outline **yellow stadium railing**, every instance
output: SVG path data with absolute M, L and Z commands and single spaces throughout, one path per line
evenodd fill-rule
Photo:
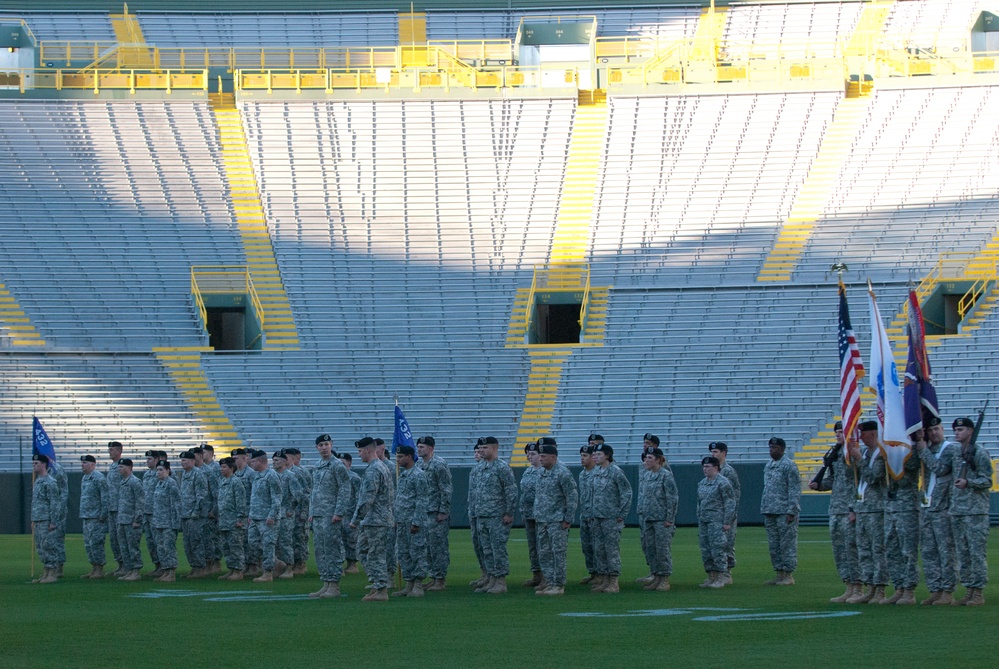
M 541 67 L 507 67 L 473 70 L 469 73 L 443 71 L 433 67 L 409 67 L 403 70 L 388 68 L 362 69 L 291 70 L 238 70 L 235 74 L 235 87 L 237 91 L 311 90 L 376 89 L 411 89 L 418 91 L 424 88 L 434 88 L 469 87 L 517 88 L 521 87 L 542 88 Z
M 104 90 L 127 90 L 133 94 L 136 90 L 161 90 L 168 94 L 175 90 L 198 90 L 207 92 L 209 81 L 208 70 L 176 72 L 171 71 L 125 70 L 97 70 L 87 71 L 59 69 L 51 70 L 21 69 L 7 71 L 0 73 L 0 86 L 18 87 L 21 93 L 31 89 L 66 90 L 91 90 L 96 94 Z
M 204 295 L 247 295 L 255 311 L 257 319 L 262 327 L 265 322 L 265 314 L 254 286 L 247 266 L 191 266 L 191 290 L 203 321 L 207 325 L 207 311 L 204 301 Z

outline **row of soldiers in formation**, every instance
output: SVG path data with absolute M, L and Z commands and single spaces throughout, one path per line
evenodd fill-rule
M 159 581 L 175 579 L 177 530 L 182 530 L 192 578 L 220 571 L 222 555 L 230 571 L 219 578 L 237 581 L 250 574 L 260 583 L 304 573 L 311 527 L 322 586 L 311 598 L 339 598 L 342 574 L 356 572 L 359 558 L 371 583 L 367 601 L 388 599 L 389 568 L 398 565 L 407 584 L 392 595 L 420 597 L 427 591 L 444 590 L 449 561 L 448 535 L 453 487 L 448 465 L 434 454 L 434 437 L 419 438 L 416 449 L 401 446 L 397 452 L 397 475 L 392 474 L 383 441 L 366 437 L 354 443 L 366 468 L 363 479 L 351 470 L 350 454 L 335 455 L 328 433 L 315 439 L 320 461 L 310 472 L 301 466 L 297 448 L 275 452 L 271 469 L 265 452 L 237 449 L 216 465 L 210 445 L 181 454 L 180 476 L 172 476 L 164 452 L 147 451 L 148 472 L 139 484 L 117 441 L 108 445 L 113 464 L 106 477 L 97 472 L 94 456 L 83 456 L 84 478 L 80 508 L 92 578 L 103 576 L 104 533 L 109 525 L 121 580 L 138 580 L 142 563 L 138 545 L 144 529 Z M 518 486 L 511 467 L 498 458 L 499 442 L 491 436 L 478 439 L 468 489 L 468 507 L 473 545 L 482 575 L 470 584 L 480 593 L 506 593 L 509 568 L 507 541 L 518 510 L 526 528 L 532 576 L 522 584 L 545 596 L 565 593 L 568 529 L 579 512 L 580 538 L 588 576 L 581 582 L 596 592 L 619 592 L 620 537 L 633 495 L 629 480 L 613 460 L 613 449 L 596 433 L 581 450 L 578 482 L 559 459 L 556 441 L 548 436 L 523 448 L 529 463 Z M 912 520 L 889 518 L 885 500 L 897 501 L 904 483 L 886 478 L 884 462 L 877 457 L 877 425 L 862 423 L 861 439 L 869 450 L 862 456 L 852 444 L 846 448 L 838 425 L 838 443 L 827 453 L 824 473 L 810 487 L 831 491 L 830 524 L 836 561 L 848 592 L 832 601 L 909 602 L 917 579 L 895 581 L 897 598 L 884 598 L 886 565 L 906 564 L 905 579 L 916 567 L 889 554 L 897 534 L 903 556 L 913 555 L 900 528 Z M 728 447 L 724 442 L 711 442 L 697 491 L 698 538 L 707 577 L 700 587 L 720 588 L 732 582 L 740 486 L 736 470 L 726 462 Z M 647 590 L 669 591 L 672 571 L 671 547 L 679 498 L 674 476 L 655 435 L 645 434 L 637 506 L 642 547 L 650 573 L 637 581 Z M 770 439 L 761 505 L 774 575 L 768 585 L 793 585 L 797 561 L 797 531 L 800 508 L 800 477 L 781 437 Z M 65 558 L 58 538 L 64 531 L 67 486 L 45 475 L 45 456 L 36 456 L 36 481 L 32 509 L 38 550 L 47 571 L 40 582 L 55 582 Z M 909 473 L 924 463 L 930 468 L 923 514 L 945 512 L 948 519 L 974 515 L 950 510 L 959 494 L 949 495 L 951 468 L 968 451 L 943 442 L 938 420 L 906 466 Z M 969 593 L 964 602 L 973 605 L 982 602 L 984 559 L 991 466 L 987 451 L 977 447 L 971 477 L 966 463 L 953 487 L 984 498 L 984 528 L 967 546 L 970 555 L 956 554 Z M 932 546 L 949 545 L 951 582 L 936 589 L 938 569 L 931 566 L 924 538 L 924 564 L 933 602 L 950 600 L 956 573 L 954 542 L 933 541 Z M 962 431 L 969 418 L 954 421 L 957 440 L 970 436 Z M 981 544 L 981 565 L 969 557 Z
M 968 416 L 953 421 L 954 441 L 947 441 L 941 419 L 929 416 L 923 428 L 912 434 L 914 446 L 898 479 L 889 473 L 879 446 L 877 420 L 859 424 L 859 442 L 845 439 L 841 423 L 835 424 L 836 442 L 824 456 L 824 467 L 808 486 L 814 490 L 830 490 L 829 525 L 835 564 L 846 591 L 830 600 L 835 603 L 915 604 L 915 589 L 919 581 L 918 560 L 921 553 L 926 586 L 931 594 L 919 604 L 981 606 L 984 602 L 983 590 L 988 581 L 987 546 L 989 527 L 989 494 L 994 480 L 990 453 L 974 441 L 975 424 Z M 959 600 L 953 596 L 959 581 L 967 590 Z M 885 591 L 889 582 L 895 590 L 889 597 Z

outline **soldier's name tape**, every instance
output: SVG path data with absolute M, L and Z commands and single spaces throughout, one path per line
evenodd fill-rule
M 607 618 L 652 617 L 696 615 L 692 620 L 701 622 L 736 621 L 775 621 L 846 617 L 860 615 L 861 611 L 840 611 L 762 612 L 758 609 L 699 607 L 687 608 L 636 610 L 619 613 L 587 612 L 569 612 L 558 614 L 563 617 L 586 618 Z M 714 615 L 698 615 L 703 612 L 710 612 Z

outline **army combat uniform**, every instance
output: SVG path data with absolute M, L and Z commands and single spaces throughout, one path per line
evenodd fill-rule
M 282 493 L 278 475 L 273 469 L 269 468 L 256 474 L 252 481 L 252 487 L 248 514 L 250 519 L 248 563 L 262 566 L 263 572 L 273 572 L 276 562 L 276 550 L 278 523 L 281 517 L 281 501 Z
M 483 565 L 487 575 L 494 578 L 505 577 L 509 572 L 509 565 L 507 545 L 511 526 L 503 522 L 503 517 L 513 517 L 516 511 L 518 496 L 517 486 L 512 470 L 507 463 L 497 459 L 490 461 L 483 460 L 480 464 L 475 480 L 476 527 L 483 558 Z
M 387 561 L 388 536 L 395 524 L 392 511 L 393 499 L 392 473 L 384 462 L 375 458 L 367 465 L 358 495 L 357 505 L 351 523 L 359 528 L 357 551 L 369 581 L 375 590 L 387 589 L 389 576 Z
M 637 511 L 644 527 L 641 533 L 642 549 L 651 574 L 660 577 L 669 577 L 672 573 L 671 543 L 676 530 L 675 521 L 678 505 L 678 490 L 672 472 L 663 466 L 658 472 L 644 471 L 645 475 L 640 478 L 637 505 Z
M 918 580 L 919 502 L 918 473 L 920 467 L 918 455 L 914 452 L 906 459 L 901 478 L 895 480 L 890 476 L 886 478 L 885 508 L 884 519 L 885 551 L 889 572 L 889 576 L 896 593 L 915 590 Z M 889 603 L 897 602 L 899 598 L 893 595 Z
M 118 524 L 117 515 L 119 491 L 122 478 L 118 468 L 119 460 L 111 463 L 105 476 L 108 487 L 108 528 L 110 539 L 112 554 L 119 567 L 123 568 L 122 554 L 120 548 L 117 530 Z
M 592 499 L 593 522 L 591 526 L 595 573 L 600 576 L 609 577 L 618 577 L 621 571 L 620 540 L 624 525 L 623 519 L 629 514 L 633 493 L 631 485 L 624 473 L 616 464 L 611 463 L 608 467 L 595 466 L 592 481 L 593 490 Z
M 183 471 L 180 485 L 182 526 L 184 549 L 188 562 L 194 570 L 203 570 L 207 564 L 204 524 L 211 508 L 211 500 L 209 496 L 207 476 L 199 469 L 195 467 L 187 471 Z
M 361 483 L 361 476 L 351 469 L 347 469 L 349 480 L 350 495 L 347 507 L 349 510 L 348 514 L 344 516 L 344 520 L 342 524 L 342 534 L 344 557 L 348 562 L 354 562 L 358 560 L 357 549 L 358 528 L 352 528 L 349 522 L 349 518 L 356 506 Z
M 120 479 L 118 494 L 117 523 L 118 542 L 122 555 L 122 560 L 124 568 L 131 571 L 141 570 L 143 562 L 140 545 L 141 539 L 141 528 L 144 517 L 144 496 L 142 483 L 134 474 L 126 478 Z
M 738 509 L 741 496 L 741 484 L 737 472 L 731 465 L 726 462 L 721 468 L 719 473 L 727 479 L 732 486 L 735 498 L 736 508 L 736 512 L 735 517 L 729 529 L 726 533 L 727 572 L 729 572 L 736 566 L 735 549 L 735 545 L 738 522 Z
M 176 480 L 169 476 L 161 480 L 157 478 L 156 483 L 151 492 L 153 499 L 151 523 L 154 534 L 154 541 L 160 561 L 159 565 L 164 570 L 174 570 L 178 567 L 177 544 L 177 535 L 182 526 L 181 511 L 181 492 Z
M 345 557 L 343 527 L 347 525 L 356 505 L 348 470 L 342 462 L 334 456 L 322 461 L 313 469 L 309 509 L 309 515 L 312 519 L 315 555 L 320 579 L 326 583 L 336 583 L 341 580 L 343 573 L 343 564 Z M 341 520 L 333 524 L 333 518 L 338 516 Z
M 418 461 L 416 465 L 426 473 L 430 500 L 428 511 L 427 540 L 428 562 L 428 574 L 430 578 L 442 580 L 446 578 L 450 563 L 449 539 L 451 504 L 453 489 L 452 476 L 446 461 L 436 455 L 428 459 Z M 440 515 L 448 516 L 443 520 L 437 520 Z
M 861 576 L 858 564 L 857 551 L 856 516 L 852 522 L 849 517 L 853 512 L 859 473 L 856 462 L 847 463 L 842 454 L 846 447 L 842 447 L 838 453 L 834 450 L 834 459 L 828 464 L 825 475 L 818 485 L 820 491 L 831 490 L 829 505 L 829 528 L 834 560 L 839 578 L 846 584 L 861 584 Z
M 245 570 L 245 546 L 243 542 L 243 529 L 247 524 L 248 512 L 243 481 L 234 475 L 220 478 L 217 496 L 218 510 L 218 523 L 223 554 L 228 569 L 239 572 Z M 242 527 L 237 527 L 237 522 L 241 523 Z
M 427 510 L 430 505 L 430 496 L 427 477 L 423 470 L 415 466 L 401 470 L 396 486 L 393 513 L 396 526 L 396 542 L 403 580 L 408 583 L 415 580 L 421 581 L 427 577 L 427 547 L 426 542 L 428 522 L 437 522 L 428 515 Z
M 594 520 L 593 509 L 593 480 L 598 468 L 594 466 L 589 469 L 582 468 L 578 476 L 579 512 L 579 537 L 586 570 L 591 575 L 597 575 L 597 568 L 594 556 L 593 529 Z
M 761 513 L 764 517 L 771 562 L 775 571 L 790 574 L 797 569 L 797 552 L 798 516 L 800 512 L 800 502 L 801 484 L 798 468 L 790 458 L 785 455 L 778 459 L 768 461 L 764 468 L 764 485 L 761 503 Z M 794 516 L 793 520 L 789 522 L 786 516 Z
M 949 509 L 953 483 L 952 456 L 947 449 L 960 449 L 960 445 L 945 441 L 939 444 L 929 444 L 919 450 L 920 461 L 924 469 L 920 501 L 920 541 L 925 583 L 931 593 L 953 593 L 957 584 L 956 551 Z
M 727 538 L 723 526 L 733 523 L 736 512 L 736 505 L 734 491 L 730 481 L 719 474 L 714 479 L 702 478 L 698 484 L 698 505 L 697 509 L 699 545 L 705 572 L 712 574 L 719 574 L 727 571 Z
M 92 565 L 103 566 L 106 562 L 105 538 L 107 534 L 109 492 L 106 477 L 96 469 L 82 477 L 79 515 L 83 522 L 83 538 L 88 561 Z
M 521 478 L 519 487 L 520 493 L 520 505 L 521 515 L 524 522 L 529 555 L 530 567 L 533 574 L 541 571 L 538 555 L 537 540 L 537 525 L 534 513 L 534 507 L 537 483 L 541 468 L 539 467 L 528 466 L 524 471 Z
M 62 508 L 61 494 L 58 484 L 50 474 L 36 478 L 32 491 L 31 512 L 31 519 L 34 526 L 35 547 L 40 560 L 46 569 L 55 570 L 58 566 L 59 553 L 57 548 L 59 523 L 62 518 Z
M 968 449 L 956 444 L 950 448 L 952 471 L 956 479 L 967 479 L 967 487 L 963 489 L 952 487 L 949 512 L 951 517 L 954 541 L 957 551 L 957 564 L 960 581 L 969 591 L 969 598 L 975 590 L 980 596 L 988 581 L 987 548 L 989 529 L 989 497 L 992 484 L 992 464 L 989 452 L 980 445 L 971 444 Z
M 885 586 L 888 581 L 886 558 L 884 550 L 884 507 L 886 470 L 884 461 L 877 449 L 864 453 L 859 463 L 860 479 L 854 506 L 857 517 L 856 532 L 859 570 L 863 584 L 876 588 Z
M 538 549 L 541 568 L 545 580 L 552 588 L 563 589 L 566 582 L 566 568 L 568 529 L 562 527 L 562 523 L 571 523 L 575 516 L 578 504 L 578 489 L 576 483 L 568 469 L 558 461 L 551 470 L 542 468 L 538 480 L 535 496 L 534 514 L 538 524 Z

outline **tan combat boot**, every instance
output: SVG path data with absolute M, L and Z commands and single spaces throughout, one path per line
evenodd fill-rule
M 63 578 L 64 574 L 63 573 L 64 564 L 58 564 L 56 568 L 55 573 L 56 578 Z
M 318 597 L 324 599 L 339 599 L 341 596 L 341 592 L 339 582 L 328 582 L 328 588 Z
M 116 570 L 112 573 L 110 575 L 114 577 L 119 577 L 123 576 L 127 574 L 129 570 L 124 567 L 123 563 L 119 562 Z
M 425 596 L 425 590 L 421 579 L 418 579 L 413 582 L 413 590 L 406 596 L 413 598 L 419 598 Z
M 871 604 L 881 604 L 885 597 L 885 585 L 875 585 L 870 600 L 866 603 Z
M 235 570 L 231 569 L 229 569 L 229 571 L 225 574 L 218 577 L 217 580 L 221 581 L 226 580 L 230 580 L 230 579 L 233 574 Z
M 602 592 L 609 593 L 620 593 L 619 577 L 615 575 L 605 576 L 604 587 Z
M 239 581 L 243 580 L 244 576 L 244 571 L 238 569 L 233 571 L 233 573 L 229 576 L 228 580 L 233 581 Z
M 90 572 L 86 574 L 84 574 L 80 576 L 81 580 L 90 579 L 94 578 L 94 574 L 96 570 L 97 566 L 92 564 L 92 568 Z
M 507 593 L 506 576 L 495 577 L 490 588 L 485 591 L 488 594 L 503 594 Z
M 659 585 L 662 578 L 658 576 L 654 576 L 653 580 L 649 583 L 643 586 L 643 590 L 650 591 L 655 591 Z
M 542 575 L 542 580 L 534 589 L 536 593 L 542 592 L 550 587 L 550 585 Z
M 935 591 L 930 593 L 930 596 L 925 599 L 920 601 L 920 605 L 932 605 L 940 599 L 943 594 L 943 591 Z
M 777 585 L 784 577 L 784 572 L 777 570 L 774 577 L 765 582 L 765 585 Z
M 303 561 L 300 562 L 295 563 L 292 570 L 294 574 L 298 576 L 307 574 L 307 563 Z
M 37 581 L 37 583 L 42 584 L 47 584 L 56 583 L 58 579 L 57 572 L 57 568 L 46 568 L 43 574 Z
M 389 597 L 387 592 L 387 588 L 379 588 L 377 589 L 372 589 L 370 593 L 363 597 L 361 601 L 388 601 Z
M 607 584 L 608 576 L 600 574 L 596 574 L 590 584 L 591 586 L 591 592 L 604 592 Z
M 478 594 L 483 594 L 492 587 L 496 577 L 488 576 L 486 580 L 476 588 L 475 588 L 474 592 Z
M 732 576 L 730 571 L 721 572 L 720 580 L 722 581 L 723 585 L 731 585 L 733 582 Z
M 564 595 L 564 586 L 550 586 L 545 589 L 535 593 L 542 596 L 557 596 Z
M 914 590 L 906 588 L 903 591 L 902 597 L 897 600 L 896 605 L 915 605 L 916 602 L 914 594 Z
M 931 605 L 951 605 L 954 601 L 952 593 L 948 591 L 943 591 L 939 593 L 939 598 Z
M 596 577 L 596 575 L 591 573 L 586 577 L 579 581 L 579 585 L 587 585 L 592 583 Z
M 649 575 L 636 579 L 636 584 L 644 586 L 651 584 L 656 577 L 650 573 Z
M 270 570 L 264 570 L 261 575 L 253 579 L 253 582 L 261 583 L 268 582 L 273 582 L 273 572 Z
M 960 599 L 955 600 L 950 604 L 953 606 L 966 606 L 972 597 L 973 593 L 973 588 L 967 588 L 965 596 Z
M 854 584 L 850 583 L 847 583 L 845 592 L 841 595 L 830 599 L 830 603 L 846 603 L 856 592 Z
M 979 606 L 983 606 L 985 602 L 982 588 L 974 588 L 971 597 L 966 604 L 966 606 L 975 607 Z
M 715 571 L 710 573 L 711 577 L 711 581 L 704 587 L 712 589 L 719 589 L 724 587 L 724 583 L 721 577 L 722 572 Z
M 280 578 L 288 569 L 288 564 L 278 559 L 275 559 L 275 567 L 273 571 L 274 578 Z
M 783 578 L 776 583 L 776 585 L 781 586 L 790 586 L 795 585 L 795 581 L 793 577 L 793 573 L 788 571 L 783 572 Z
M 169 569 L 163 569 L 160 577 L 155 580 L 158 582 L 175 582 L 176 580 L 175 571 L 177 570 L 168 568 Z
M 404 597 L 409 595 L 412 591 L 415 583 L 411 580 L 407 580 L 405 588 L 397 590 L 390 595 L 396 597 Z
M 344 573 L 351 574 L 358 574 L 359 572 L 356 560 L 348 560 Z
M 697 586 L 703 588 L 708 588 L 713 581 L 715 572 L 707 572 L 707 576 L 705 580 L 701 583 Z
M 670 590 L 671 586 L 669 576 L 663 576 L 659 578 L 659 582 L 655 590 L 659 592 L 666 592 Z
M 874 587 L 861 584 L 858 588 L 853 596 L 847 600 L 846 604 L 859 604 L 868 603 L 873 595 L 874 591 Z
M 324 593 L 330 588 L 332 582 L 323 582 L 323 584 L 319 590 L 308 594 L 308 599 L 316 599 L 321 598 Z
M 882 599 L 881 604 L 888 605 L 894 605 L 903 597 L 905 592 L 904 588 L 895 588 L 892 596 Z
M 90 577 L 93 579 L 103 579 L 105 575 L 104 570 L 104 565 L 95 565 L 93 575 Z
M 531 578 L 525 580 L 522 584 L 523 587 L 535 587 L 540 584 L 542 577 L 541 571 L 534 571 Z
M 139 569 L 132 570 L 125 576 L 120 578 L 119 580 L 129 582 L 139 581 L 141 578 L 141 574 Z
M 472 581 L 468 585 L 474 589 L 481 587 L 489 578 L 488 574 L 483 570 L 479 578 Z
M 437 592 L 446 590 L 446 584 L 444 578 L 436 578 L 425 591 L 430 592 Z

